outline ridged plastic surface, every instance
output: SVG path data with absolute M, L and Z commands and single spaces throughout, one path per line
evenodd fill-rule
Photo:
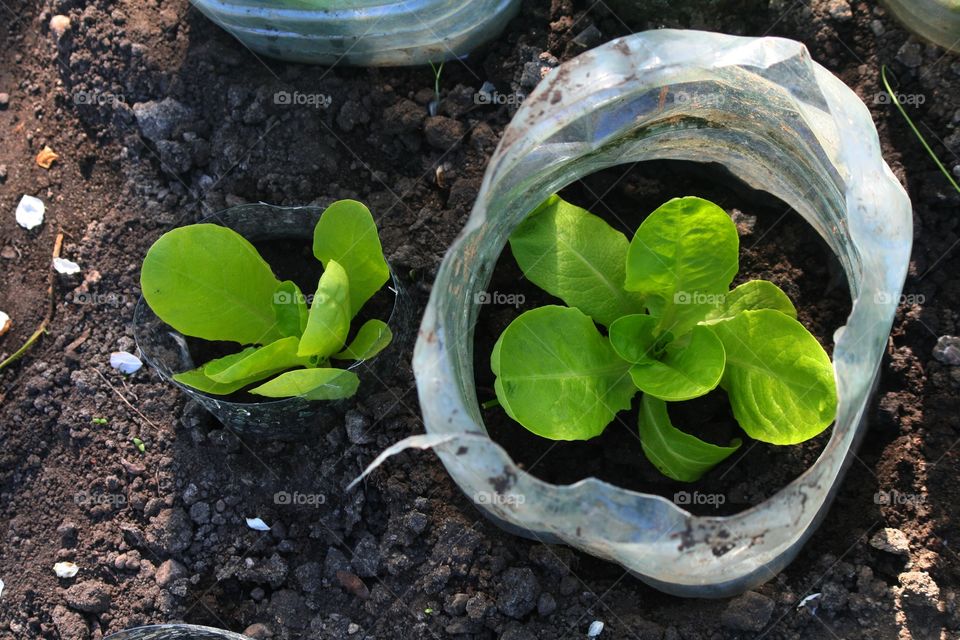
M 686 596 L 719 597 L 735 594 L 771 578 L 790 561 L 818 523 L 832 497 L 850 451 L 863 428 L 862 418 L 873 388 L 906 273 L 912 242 L 911 206 L 908 197 L 882 159 L 877 133 L 866 107 L 847 86 L 811 59 L 802 43 L 778 38 L 745 38 L 697 31 L 656 30 L 625 37 L 590 51 L 554 69 L 527 99 L 511 122 L 491 160 L 468 223 L 442 262 L 421 327 L 413 359 L 427 436 L 454 480 L 488 515 L 509 530 L 541 540 L 564 543 L 620 564 L 663 591 Z M 764 503 L 729 517 L 697 517 L 661 497 L 627 490 L 590 478 L 565 487 L 548 484 L 520 469 L 501 446 L 489 439 L 480 415 L 473 373 L 474 352 L 473 335 L 479 309 L 474 296 L 483 291 L 511 232 L 542 199 L 583 176 L 616 165 L 657 158 L 720 163 L 753 188 L 768 191 L 793 207 L 817 230 L 840 259 L 849 283 L 854 304 L 846 326 L 837 330 L 833 355 L 839 394 L 838 417 L 825 451 L 811 468 Z
M 181 624 L 167 624 L 145 626 L 119 632 L 106 637 L 105 640 L 252 640 L 248 636 L 210 627 Z
M 924 38 L 938 45 L 954 52 L 960 51 L 960 0 L 883 0 L 882 4 L 907 28 Z
M 223 424 L 238 435 L 260 439 L 299 440 L 317 433 L 325 433 L 331 426 L 342 423 L 343 415 L 352 405 L 353 399 L 334 401 L 308 401 L 297 397 L 257 402 L 230 402 L 221 397 L 204 393 L 175 381 L 173 375 L 196 367 L 183 336 L 157 317 L 141 296 L 134 313 L 134 338 L 145 360 L 167 381 L 176 386 L 210 412 Z M 323 210 L 317 207 L 279 207 L 263 204 L 249 204 L 230 208 L 207 218 L 201 222 L 220 224 L 233 229 L 252 242 L 281 239 L 298 239 L 311 243 L 315 225 Z M 357 363 L 350 367 L 360 376 L 359 395 L 375 383 L 392 360 L 402 356 L 411 321 L 409 303 L 395 276 L 388 285 L 394 300 L 391 316 L 387 321 L 394 334 L 394 340 L 385 350 L 370 360 Z
M 278 2 L 259 0 L 191 0 L 194 6 L 256 53 L 285 60 L 329 65 L 338 64 L 377 66 L 396 66 L 435 63 L 464 56 L 474 48 L 497 35 L 520 8 L 520 0 L 409 0 L 405 1 L 365 0 L 321 2 L 314 0 L 286 0 Z

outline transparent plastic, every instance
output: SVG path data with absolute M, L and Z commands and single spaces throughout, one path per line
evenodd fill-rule
M 166 624 L 162 625 L 152 625 L 126 630 L 108 636 L 103 640 L 253 640 L 247 636 L 224 630 L 203 626 L 180 624 Z
M 960 52 L 960 0 L 883 0 L 882 4 L 887 8 L 894 17 L 910 30 L 929 41 L 953 52 Z
M 134 313 L 134 338 L 145 360 L 167 381 L 175 385 L 210 412 L 225 426 L 239 435 L 262 439 L 297 440 L 318 432 L 324 432 L 329 426 L 341 423 L 343 414 L 352 406 L 352 398 L 336 401 L 308 401 L 297 397 L 257 402 L 230 402 L 221 397 L 204 393 L 173 380 L 173 374 L 196 368 L 184 336 L 156 316 L 141 296 Z M 220 224 L 236 231 L 252 242 L 281 239 L 312 240 L 314 227 L 324 209 L 317 207 L 280 207 L 263 204 L 249 204 L 230 208 L 206 218 L 201 222 Z M 398 358 L 403 351 L 412 319 L 409 306 L 399 282 L 394 276 L 388 287 L 393 299 L 392 311 L 387 322 L 394 334 L 394 339 L 386 349 L 370 360 L 354 363 L 350 368 L 360 376 L 360 393 L 378 380 L 391 359 Z
M 491 159 L 468 224 L 447 254 L 437 276 L 416 344 L 414 366 L 427 433 L 397 446 L 433 447 L 459 487 L 504 528 L 542 541 L 561 542 L 619 564 L 660 590 L 684 596 L 724 597 L 770 579 L 793 558 L 825 512 L 863 425 L 864 411 L 873 388 L 908 265 L 912 241 L 911 207 L 908 197 L 881 157 L 878 136 L 866 107 L 847 86 L 811 59 L 802 43 L 778 38 L 748 38 L 685 30 L 658 30 L 631 35 L 587 52 L 553 70 L 521 105 Z M 777 196 L 801 214 L 835 251 L 846 273 L 854 305 L 846 325 L 835 332 L 834 363 L 839 395 L 838 416 L 825 450 L 814 465 L 764 503 L 729 517 L 696 517 L 662 497 L 625 490 L 593 478 L 562 487 L 543 482 L 519 468 L 502 447 L 487 437 L 474 385 L 473 334 L 479 310 L 474 295 L 484 291 L 510 233 L 539 202 L 574 180 L 615 165 L 657 158 L 720 163 L 747 184 Z
M 520 0 L 475 0 L 465 1 L 437 0 L 335 0 L 324 2 L 316 0 L 284 0 L 276 3 L 263 0 L 191 0 L 194 6 L 256 53 L 291 61 L 329 65 L 340 64 L 375 66 L 396 66 L 435 63 L 464 56 L 476 47 L 497 35 L 519 10 Z

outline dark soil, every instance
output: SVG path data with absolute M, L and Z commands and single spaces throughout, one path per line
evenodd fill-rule
M 733 286 L 754 279 L 771 280 L 787 292 L 798 308 L 801 320 L 830 353 L 833 331 L 843 324 L 850 310 L 850 298 L 842 269 L 827 245 L 803 219 L 782 202 L 748 188 L 719 167 L 682 162 L 660 161 L 607 169 L 563 190 L 563 198 L 594 212 L 630 238 L 647 214 L 672 197 L 695 194 L 723 205 L 737 221 L 741 239 L 740 269 Z M 486 410 L 483 418 L 492 438 L 501 443 L 518 463 L 542 480 L 565 485 L 593 476 L 626 488 L 673 497 L 679 492 L 724 497 L 705 504 L 688 505 L 691 512 L 714 515 L 738 512 L 771 496 L 815 461 L 830 435 L 830 430 L 799 446 L 781 447 L 753 441 L 737 426 L 724 392 L 718 390 L 704 398 L 670 405 L 674 424 L 708 441 L 725 445 L 735 438 L 744 440 L 740 450 L 695 483 L 675 483 L 664 476 L 644 457 L 637 432 L 637 400 L 630 412 L 621 412 L 600 437 L 584 442 L 554 443 L 526 431 L 499 408 Z M 477 324 L 475 368 L 478 388 L 483 399 L 495 397 L 488 356 L 501 332 L 521 312 L 547 304 L 564 304 L 525 280 L 509 249 L 502 254 L 490 285 L 490 300 L 523 301 L 521 305 L 484 305 Z
M 937 337 L 958 333 L 958 197 L 891 105 L 878 101 L 880 65 L 889 65 L 898 91 L 926 97 L 911 113 L 951 171 L 959 173 L 960 60 L 916 41 L 872 2 L 840 0 L 725 0 L 607 4 L 574 0 L 530 1 L 496 41 L 442 71 L 440 116 L 427 117 L 434 83 L 430 68 L 384 69 L 319 68 L 258 59 L 183 1 L 7 0 L 0 7 L 0 92 L 11 96 L 0 111 L 0 245 L 0 308 L 14 319 L 0 349 L 11 354 L 31 334 L 45 313 L 51 248 L 57 231 L 65 232 L 64 256 L 81 264 L 83 275 L 59 277 L 55 292 L 56 314 L 48 331 L 21 361 L 0 376 L 0 638 L 85 640 L 141 624 L 180 619 L 244 632 L 255 638 L 415 638 L 582 639 L 594 619 L 606 623 L 600 638 L 711 640 L 719 638 L 951 638 L 959 633 L 960 560 L 952 548 L 960 535 L 958 370 L 932 358 Z M 423 429 L 407 351 L 358 397 L 356 408 L 316 442 L 268 444 L 239 440 L 147 368 L 125 377 L 109 367 L 109 352 L 134 349 L 130 324 L 138 294 L 138 267 L 149 244 L 169 228 L 244 201 L 322 205 L 346 196 L 363 200 L 376 216 L 385 249 L 419 316 L 444 251 L 466 220 L 486 165 L 514 107 L 474 104 L 473 95 L 487 79 L 502 92 L 529 91 L 541 70 L 584 50 L 576 39 L 592 25 L 600 34 L 587 47 L 634 30 L 671 26 L 795 38 L 865 100 L 877 124 L 885 157 L 913 199 L 916 237 L 912 262 L 865 438 L 819 531 L 786 570 L 745 598 L 722 601 L 683 600 L 658 593 L 608 562 L 505 534 L 482 517 L 429 452 L 409 452 L 392 459 L 356 491 L 343 489 L 384 447 Z M 732 190 L 721 181 L 718 202 L 758 218 L 744 239 L 746 275 L 769 278 L 788 289 L 806 323 L 827 347 L 845 312 L 845 286 L 814 237 L 795 216 Z M 754 464 L 731 461 L 723 485 L 731 504 L 750 504 L 791 479 L 817 454 L 813 447 L 771 452 L 759 446 L 745 454 L 783 462 L 757 486 Z M 613 212 L 649 211 L 668 197 L 710 187 L 661 167 L 640 167 L 602 201 Z M 46 223 L 31 232 L 16 226 L 13 212 L 22 194 L 37 195 L 47 203 Z M 274 103 L 277 90 L 326 94 L 328 109 Z M 903 540 L 897 555 L 870 541 L 887 527 Z M 61 156 L 49 171 L 37 167 L 33 157 L 46 144 Z M 51 567 L 63 559 L 81 567 L 75 579 L 57 579 Z M 71 28 L 58 40 L 47 25 L 56 13 L 70 17 Z M 598 195 L 620 175 L 591 177 Z M 623 467 L 642 462 L 625 441 Z M 268 533 L 246 527 L 253 516 L 272 525 Z M 158 130 L 135 116 L 147 112 L 164 121 Z M 590 198 L 582 187 L 572 187 L 569 197 Z

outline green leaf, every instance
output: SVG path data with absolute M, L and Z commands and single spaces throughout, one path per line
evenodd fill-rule
M 642 448 L 647 458 L 662 473 L 672 479 L 683 482 L 693 482 L 737 450 L 741 445 L 741 440 L 735 439 L 726 447 L 711 444 L 678 429 L 671 423 L 665 402 L 649 395 L 644 395 L 641 401 L 639 416 L 639 430 Z
M 380 320 L 370 319 L 362 325 L 354 339 L 346 349 L 332 356 L 333 359 L 344 360 L 365 360 L 373 357 L 389 345 L 392 339 L 392 332 L 387 324 Z
M 146 446 L 142 440 L 138 437 L 132 438 L 132 442 L 141 453 L 145 453 Z
M 814 337 L 797 321 L 778 311 L 763 309 L 741 312 L 729 320 L 710 326 L 724 345 L 727 363 L 721 384 L 728 394 L 734 416 L 747 434 L 760 441 L 781 445 L 795 444 L 816 436 L 829 426 L 836 416 L 837 396 L 833 366 L 827 354 Z
M 517 228 L 510 237 L 511 250 L 526 278 L 544 290 L 590 316 L 598 323 L 607 326 L 622 316 L 640 312 L 644 309 L 642 296 L 627 291 L 623 288 L 628 241 L 625 236 L 611 227 L 599 217 L 569 203 L 554 194 L 530 214 Z
M 689 334 L 669 343 L 659 360 L 647 360 L 634 364 L 630 370 L 631 378 L 638 388 L 645 393 L 664 400 L 677 401 L 692 399 L 706 394 L 718 385 L 724 372 L 725 357 L 723 344 L 709 327 L 695 325 Z
M 695 197 L 673 198 L 651 213 L 638 228 L 627 253 L 625 289 L 656 299 L 647 302 L 651 312 L 661 317 L 661 327 L 679 336 L 721 301 L 738 269 L 739 241 L 735 225 L 721 208 L 711 202 Z
M 721 304 L 707 314 L 704 324 L 711 324 L 721 321 L 728 320 L 742 311 L 764 309 L 771 309 L 779 311 L 792 318 L 796 319 L 797 315 L 796 309 L 786 294 L 772 282 L 764 280 L 753 280 L 740 285 L 726 295 Z
M 329 206 L 323 213 L 315 228 L 313 247 L 314 254 L 327 269 L 330 261 L 336 261 L 345 269 L 350 281 L 350 304 L 351 318 L 358 313 L 366 301 L 371 297 L 388 281 L 390 273 L 383 252 L 376 225 L 370 212 L 362 203 L 352 200 L 340 200 Z
M 235 392 L 259 380 L 261 377 L 255 377 L 250 379 L 240 380 L 230 383 L 219 383 L 211 379 L 204 374 L 202 366 L 195 369 L 179 373 L 173 375 L 173 379 L 180 383 L 206 393 L 217 395 L 227 395 Z M 241 355 L 239 354 L 232 354 L 235 356 Z
M 632 363 L 637 363 L 655 358 L 658 339 L 655 331 L 659 320 L 649 315 L 639 314 L 634 314 L 621 317 L 611 324 L 609 328 L 610 343 L 617 354 L 626 361 Z
M 359 384 L 359 379 L 353 371 L 333 368 L 314 368 L 312 369 L 302 369 L 286 372 L 263 384 L 250 390 L 250 393 L 270 397 L 286 397 L 299 396 L 309 400 L 332 400 L 350 397 L 355 394 Z
M 196 224 L 175 229 L 164 234 L 149 249 L 142 265 L 141 284 L 144 298 L 159 318 L 185 335 L 212 340 L 234 341 L 243 344 L 264 344 L 282 337 L 278 329 L 271 299 L 279 284 L 268 265 L 249 242 L 231 229 L 214 224 Z
M 279 331 L 285 336 L 301 336 L 306 326 L 308 315 L 308 309 L 305 298 L 298 286 L 292 280 L 287 280 L 280 283 L 273 295 L 272 302 Z
M 203 368 L 203 374 L 215 382 L 224 384 L 245 380 L 254 380 L 261 379 L 290 368 L 309 365 L 309 358 L 297 356 L 299 338 L 291 336 L 252 350 L 244 350 L 242 359 L 229 356 L 208 362 Z
M 322 357 L 329 356 L 342 348 L 349 332 L 352 315 L 350 311 L 350 282 L 344 269 L 336 260 L 328 260 L 321 278 L 308 315 L 307 325 L 301 338 L 297 355 L 302 356 L 316 355 Z
M 491 358 L 491 366 L 496 377 L 495 388 L 498 399 L 508 415 L 533 433 L 554 440 L 585 440 L 600 434 L 619 411 L 628 408 L 636 391 L 627 374 L 628 364 L 619 358 L 588 316 L 577 309 L 558 306 L 545 306 L 523 313 L 510 324 L 499 338 Z

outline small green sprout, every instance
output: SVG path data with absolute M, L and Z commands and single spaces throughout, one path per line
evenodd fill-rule
M 619 411 L 631 408 L 632 399 L 640 390 L 639 433 L 644 454 L 663 474 L 675 480 L 691 482 L 737 450 L 742 442 L 736 438 L 725 447 L 709 443 L 673 427 L 665 403 L 698 398 L 719 387 L 726 391 L 735 419 L 752 439 L 779 445 L 795 444 L 816 436 L 829 426 L 836 414 L 837 398 L 832 362 L 820 344 L 796 319 L 796 310 L 786 294 L 770 281 L 753 280 L 729 290 L 738 269 L 739 239 L 734 223 L 718 205 L 696 197 L 676 198 L 659 207 L 640 225 L 632 241 L 594 215 L 553 195 L 533 212 L 510 237 L 511 251 L 528 279 L 569 306 L 550 305 L 527 311 L 512 321 L 496 342 L 491 357 L 497 399 L 507 414 L 536 435 L 555 440 L 586 440 L 600 435 Z
M 348 345 L 351 323 L 366 302 L 388 282 L 390 274 L 372 215 L 364 205 L 350 199 L 333 203 L 322 214 L 314 230 L 313 254 L 325 266 L 309 308 L 305 297 L 293 280 L 279 281 L 252 244 L 234 230 L 215 224 L 196 224 L 175 229 L 161 236 L 147 252 L 140 277 L 144 298 L 159 318 L 185 335 L 206 339 L 239 343 L 240 351 L 208 362 L 195 369 L 173 375 L 178 382 L 210 394 L 226 395 L 268 379 L 248 392 L 272 398 L 297 396 L 312 400 L 329 400 L 353 396 L 360 380 L 352 370 L 331 367 L 331 361 L 359 361 L 373 357 L 392 341 L 392 332 L 386 323 L 374 318 L 361 325 Z
M 93 417 L 91 420 L 92 424 L 99 425 L 105 425 L 109 422 L 107 418 L 99 417 Z
M 132 442 L 141 453 L 145 453 L 146 448 L 144 442 L 137 437 L 132 438 Z

